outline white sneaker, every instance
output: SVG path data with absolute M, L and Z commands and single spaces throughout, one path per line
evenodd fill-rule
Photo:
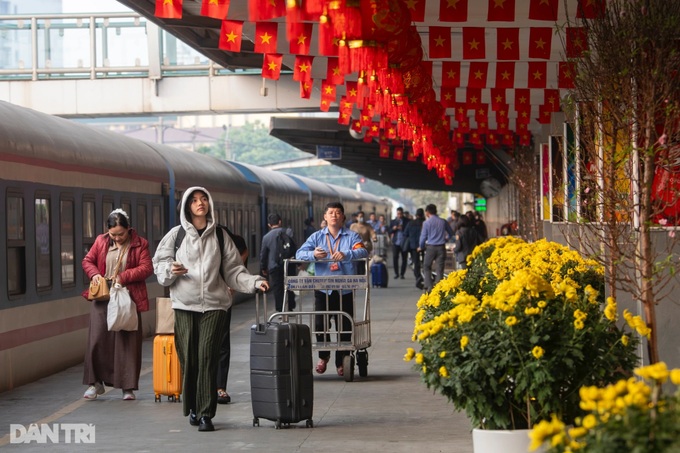
M 83 398 L 91 400 L 93 400 L 97 398 L 97 396 L 102 394 L 106 391 L 105 390 L 104 386 L 99 382 L 97 382 L 93 385 L 89 386 L 85 393 L 84 392 Z
M 136 397 L 132 390 L 123 390 L 123 400 L 135 400 L 136 398 Z

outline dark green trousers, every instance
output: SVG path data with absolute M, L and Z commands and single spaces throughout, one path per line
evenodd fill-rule
M 227 319 L 227 312 L 223 310 L 216 310 L 203 313 L 181 310 L 175 310 L 175 340 L 178 357 L 182 371 L 183 385 L 183 412 L 185 416 L 189 415 L 189 411 L 193 410 L 199 418 L 204 416 L 214 418 L 217 406 L 216 379 L 220 346 Z

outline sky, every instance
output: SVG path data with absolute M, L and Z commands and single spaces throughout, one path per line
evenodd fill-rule
M 95 13 L 106 12 L 115 12 L 128 11 L 130 10 L 115 0 L 62 0 L 64 13 L 87 13 L 91 12 Z

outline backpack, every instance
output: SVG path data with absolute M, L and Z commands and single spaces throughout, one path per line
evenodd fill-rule
M 276 242 L 276 261 L 279 263 L 283 263 L 284 260 L 294 258 L 297 248 L 295 243 L 291 237 L 287 235 L 285 231 L 281 231 L 279 235 L 277 235 Z
M 226 227 L 218 224 L 216 227 L 216 232 L 219 245 L 219 253 L 221 254 L 224 248 L 224 230 L 230 235 L 233 241 L 236 236 Z M 180 224 L 180 228 L 178 231 L 175 239 L 174 250 L 174 254 L 173 258 L 176 258 L 177 251 L 186 235 L 186 231 Z M 222 268 L 220 265 L 220 274 L 224 280 L 224 273 Z M 241 252 L 240 248 L 238 252 Z

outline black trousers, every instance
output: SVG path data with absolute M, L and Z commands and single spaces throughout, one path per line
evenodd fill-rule
M 315 311 L 342 311 L 346 313 L 353 319 L 354 311 L 353 293 L 343 294 L 341 298 L 339 291 L 332 291 L 329 296 L 325 292 L 319 291 L 315 291 Z M 352 321 L 348 317 L 336 315 L 316 315 L 315 320 L 315 330 L 318 332 L 329 332 L 331 320 L 334 320 L 337 329 L 346 333 L 340 333 L 340 341 L 345 342 L 351 342 Z M 336 367 L 342 366 L 344 356 L 349 355 L 349 351 L 341 351 L 337 350 L 335 356 L 335 363 Z M 316 333 L 317 342 L 330 342 L 330 334 L 326 333 Z M 330 351 L 323 351 L 319 350 L 319 358 L 327 360 L 330 359 Z M 340 316 L 343 321 L 338 321 Z
M 399 245 L 393 245 L 393 262 L 395 274 L 397 276 L 404 276 L 407 266 L 408 254 L 408 250 L 404 249 Z M 400 255 L 402 260 L 401 264 L 401 268 L 399 270 L 399 259 Z
M 285 287 L 284 282 L 284 274 L 283 267 L 278 267 L 273 269 L 268 270 L 268 276 L 267 276 L 275 301 L 275 307 L 277 312 L 283 311 L 284 291 Z M 287 311 L 294 309 L 296 305 L 295 295 L 292 291 L 288 291 L 288 305 L 286 308 Z

